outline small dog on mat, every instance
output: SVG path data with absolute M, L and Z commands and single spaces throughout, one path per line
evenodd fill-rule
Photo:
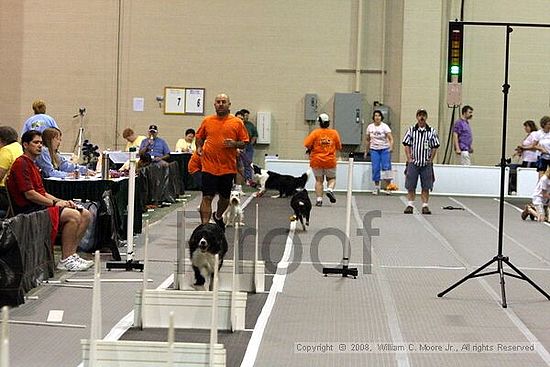
M 276 190 L 280 193 L 273 198 L 290 197 L 295 193 L 296 189 L 305 187 L 309 177 L 309 172 L 304 173 L 299 177 L 293 177 L 295 176 L 281 174 L 263 169 L 257 165 L 253 165 L 254 178 L 260 188 L 257 196 L 263 195 L 267 189 Z
M 299 188 L 296 193 L 292 197 L 290 203 L 291 206 L 294 211 L 294 215 L 291 217 L 295 220 L 299 220 L 301 224 L 304 231 L 306 231 L 306 226 L 309 226 L 310 212 L 311 212 L 312 204 L 307 191 L 305 188 Z M 305 223 L 303 222 L 305 218 Z
M 209 279 L 209 289 L 212 290 L 215 258 L 216 253 L 219 255 L 219 264 L 218 271 L 223 263 L 223 259 L 228 249 L 228 244 L 224 232 L 217 224 L 211 223 L 206 224 L 202 224 L 195 228 L 189 240 L 189 248 L 191 261 L 195 276 L 195 286 L 199 287 L 203 287 L 207 278 Z
M 241 208 L 240 192 L 235 190 L 231 192 L 229 202 L 229 204 L 226 210 L 223 214 L 223 220 L 226 226 L 236 226 L 237 222 L 240 226 L 244 226 L 244 215 L 242 207 Z

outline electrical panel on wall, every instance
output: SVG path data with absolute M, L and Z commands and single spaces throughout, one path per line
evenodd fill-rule
M 363 94 L 357 93 L 335 93 L 334 102 L 334 114 L 333 118 L 334 122 L 334 127 L 339 133 L 343 145 L 360 145 L 362 141 L 363 125 L 364 121 L 363 108 Z
M 318 114 L 318 95 L 316 94 L 307 94 L 305 95 L 304 106 L 304 119 L 307 121 L 311 121 L 315 122 L 317 120 Z
M 258 133 L 257 144 L 270 144 L 271 140 L 271 112 L 257 112 L 256 122 L 257 128 Z

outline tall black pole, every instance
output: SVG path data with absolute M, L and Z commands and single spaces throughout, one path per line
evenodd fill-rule
M 504 207 L 505 185 L 506 151 L 506 145 L 508 113 L 508 93 L 510 88 L 509 81 L 509 67 L 510 45 L 510 34 L 513 30 L 511 26 L 507 26 L 506 29 L 505 56 L 504 79 L 504 83 L 502 88 L 503 96 L 503 111 L 502 134 L 501 144 L 500 181 L 499 206 L 498 251 L 498 255 L 502 255 L 503 253 Z

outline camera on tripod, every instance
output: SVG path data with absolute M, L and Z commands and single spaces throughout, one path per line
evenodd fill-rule
M 97 145 L 94 145 L 89 142 L 89 140 L 84 140 L 82 148 L 82 152 L 83 160 L 87 167 L 91 170 L 95 170 L 100 154 L 98 150 L 99 149 Z

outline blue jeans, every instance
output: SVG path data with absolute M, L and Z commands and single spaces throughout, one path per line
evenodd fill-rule
M 251 180 L 253 176 L 252 166 L 251 166 L 253 159 L 254 149 L 252 144 L 247 144 L 244 150 L 242 157 L 242 161 L 244 168 L 244 176 L 246 180 Z
M 391 171 L 391 155 L 388 147 L 385 149 L 375 150 L 371 149 L 370 151 L 372 170 L 372 180 L 375 182 L 379 182 L 381 178 L 381 171 Z

